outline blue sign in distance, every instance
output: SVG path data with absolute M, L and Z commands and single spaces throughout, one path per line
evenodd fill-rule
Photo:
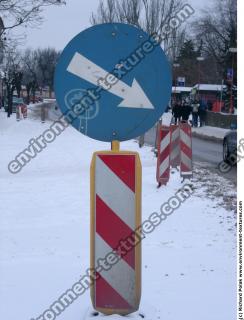
M 155 38 L 149 35 L 140 29 L 130 25 L 117 23 L 95 25 L 82 32 L 72 39 L 61 54 L 55 73 L 55 93 L 58 104 L 62 112 L 75 128 L 84 134 L 94 139 L 110 142 L 114 140 L 125 141 L 140 136 L 151 128 L 161 116 L 166 108 L 170 98 L 172 87 L 171 70 L 165 54 Z

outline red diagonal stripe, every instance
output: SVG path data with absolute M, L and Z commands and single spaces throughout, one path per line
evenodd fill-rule
M 168 178 L 169 176 L 169 168 L 167 168 L 160 177 L 161 178 Z
M 162 163 L 170 154 L 170 145 L 169 145 L 163 150 L 161 150 L 160 155 L 160 163 Z
M 162 141 L 170 132 L 171 131 L 164 130 L 162 131 L 161 132 L 161 137 L 160 141 Z
M 112 171 L 134 192 L 135 192 L 135 155 L 99 155 L 100 158 L 110 169 Z
M 185 123 L 181 123 L 180 125 L 180 129 L 184 131 L 187 135 L 191 136 L 191 126 L 189 124 Z
M 175 140 L 173 140 L 173 135 L 176 130 L 179 130 L 178 126 L 172 126 L 171 124 L 170 129 L 171 137 L 171 141 L 174 141 L 178 139 L 179 139 L 179 135 L 178 134 L 175 138 Z
M 118 246 L 119 242 L 126 239 L 130 236 L 133 231 L 114 213 L 98 195 L 96 195 L 96 231 L 102 238 L 111 248 L 115 250 Z M 127 249 L 131 247 L 127 245 L 127 248 L 125 248 L 128 252 L 123 257 L 121 251 L 117 251 L 120 256 L 135 270 L 135 251 L 133 247 L 129 252 Z
M 118 292 L 114 290 L 106 280 L 98 273 L 96 275 L 101 277 L 96 281 L 95 289 L 96 287 L 96 297 L 95 301 L 96 307 L 100 308 L 121 309 L 131 310 L 132 308 L 128 303 Z
M 192 149 L 187 146 L 182 140 L 181 142 L 181 152 L 184 152 L 191 160 L 192 156 Z
M 192 169 L 187 167 L 182 161 L 181 164 L 181 172 L 188 172 L 192 171 Z

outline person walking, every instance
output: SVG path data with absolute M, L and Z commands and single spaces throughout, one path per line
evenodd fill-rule
M 182 110 L 182 122 L 188 122 L 189 118 L 190 115 L 192 110 L 190 104 L 186 101 L 184 101 L 182 107 L 181 106 Z
M 195 99 L 192 105 L 192 110 L 193 124 L 192 122 L 193 127 L 198 127 L 198 113 L 200 105 L 198 100 L 196 99 Z
M 174 105 L 172 110 L 172 114 L 174 118 L 175 125 L 177 125 L 181 118 L 181 103 L 180 101 L 176 101 L 175 105 Z
M 207 105 L 204 100 L 200 100 L 199 109 L 198 113 L 200 121 L 200 127 L 204 126 L 205 124 L 206 119 Z

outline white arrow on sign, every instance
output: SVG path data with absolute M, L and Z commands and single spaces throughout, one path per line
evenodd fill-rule
M 95 85 L 99 86 L 99 79 L 106 79 L 109 77 L 111 77 L 115 83 L 111 85 L 111 88 L 107 89 L 110 92 L 119 97 L 124 100 L 117 106 L 122 107 L 136 108 L 147 109 L 154 109 L 154 107 L 137 81 L 134 79 L 131 87 L 117 78 L 112 74 L 110 74 L 106 71 L 79 53 L 75 53 L 67 69 L 67 71 Z

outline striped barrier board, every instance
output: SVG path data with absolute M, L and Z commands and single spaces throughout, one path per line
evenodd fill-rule
M 192 169 L 193 171 L 192 164 L 192 137 L 191 126 L 187 123 L 180 123 L 180 171 L 181 177 L 186 178 L 191 178 L 193 174 Z
M 171 125 L 170 128 L 171 137 L 170 156 L 170 164 L 172 168 L 177 168 L 177 166 L 180 166 L 180 129 L 178 125 Z
M 27 117 L 27 106 L 23 104 L 21 106 L 21 111 L 24 119 L 28 118 Z
M 113 314 L 115 313 L 123 315 L 136 311 L 139 307 L 141 291 L 141 249 L 140 240 L 135 247 L 135 230 L 141 225 L 141 165 L 139 156 L 136 152 L 114 151 L 95 152 L 91 164 L 91 268 L 96 270 L 96 279 L 91 289 L 91 297 L 93 306 L 96 310 L 106 314 Z M 100 261 L 109 256 L 113 251 L 118 261 L 111 266 L 111 268 L 106 270 L 101 267 Z
M 170 132 L 170 127 L 166 126 L 162 126 L 159 128 L 158 135 L 158 150 L 157 167 L 157 171 L 156 176 L 159 188 L 162 184 L 166 185 L 169 180 L 170 176 L 170 145 L 171 141 Z
M 20 121 L 20 107 L 18 104 L 16 107 L 16 120 L 19 121 Z

